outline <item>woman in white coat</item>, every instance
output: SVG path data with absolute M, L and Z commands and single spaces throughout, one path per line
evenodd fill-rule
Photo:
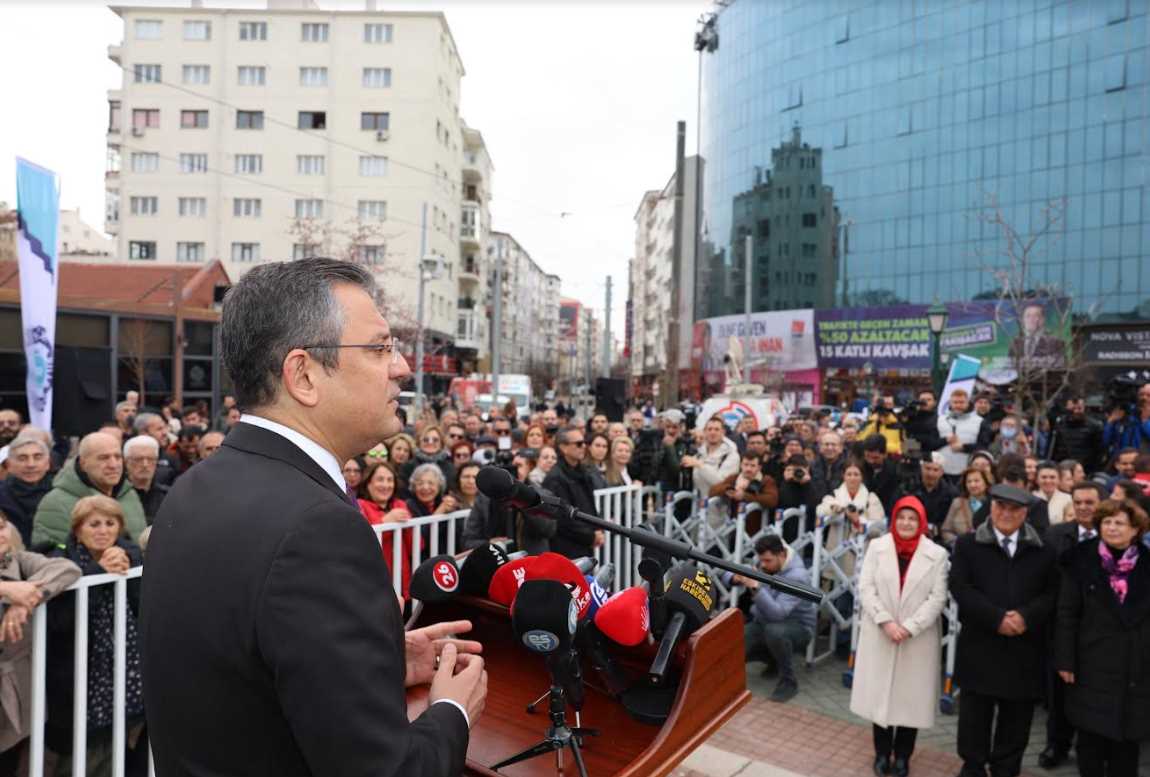
M 932 728 L 940 691 L 941 615 L 948 598 L 948 553 L 929 539 L 925 507 L 915 496 L 901 498 L 894 506 L 891 532 L 869 543 L 860 577 L 861 619 L 850 705 L 852 712 L 872 721 L 876 754 L 874 774 L 907 777 L 918 728 Z
M 847 538 L 867 530 L 869 538 L 877 537 L 885 528 L 885 515 L 882 504 L 877 494 L 871 493 L 863 483 L 864 478 L 862 465 L 854 460 L 847 463 L 843 471 L 843 483 L 830 494 L 826 495 L 816 509 L 817 518 L 824 521 L 841 517 L 843 521 L 830 524 L 825 534 L 824 545 L 831 553 Z M 838 562 L 846 575 L 854 574 L 854 555 L 843 555 Z M 824 579 L 836 579 L 829 569 L 824 575 Z

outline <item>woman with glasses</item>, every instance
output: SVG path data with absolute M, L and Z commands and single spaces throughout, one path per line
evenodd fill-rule
M 397 488 L 398 479 L 391 463 L 376 459 L 367 465 L 357 489 L 358 507 L 370 525 L 402 524 L 410 520 L 411 514 L 405 501 L 398 495 Z M 394 539 L 398 534 L 401 539 L 401 589 L 404 600 L 408 599 L 408 587 L 411 571 L 410 567 L 412 536 L 413 531 L 399 531 L 387 530 L 380 535 L 383 556 L 390 569 L 394 559 Z
M 418 447 L 414 452 L 412 459 L 406 463 L 400 471 L 410 484 L 414 471 L 423 464 L 434 464 L 440 469 L 445 483 L 452 483 L 454 479 L 454 470 L 451 454 L 445 447 L 443 431 L 437 426 L 432 425 L 423 429 L 418 439 Z
M 346 461 L 343 466 L 342 471 L 348 489 L 353 492 L 357 490 L 361 482 L 364 470 L 363 457 L 355 457 Z
M 409 485 L 411 496 L 406 501 L 412 516 L 417 518 L 433 515 L 442 515 L 454 512 L 459 509 L 458 501 L 447 489 L 448 480 L 444 477 L 442 470 L 434 463 L 422 463 L 413 470 Z M 437 552 L 447 552 L 448 523 L 444 523 L 439 526 L 438 534 L 439 540 Z M 431 535 L 429 527 L 425 526 L 422 531 L 424 543 L 430 542 Z
M 474 449 L 470 442 L 463 440 L 452 445 L 451 450 L 451 461 L 456 471 L 464 465 L 473 461 Z

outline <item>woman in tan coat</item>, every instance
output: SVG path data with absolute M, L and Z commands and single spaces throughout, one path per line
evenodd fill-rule
M 876 755 L 874 774 L 907 777 L 918 728 L 932 728 L 940 691 L 941 613 L 947 602 L 948 555 L 944 549 L 929 539 L 925 508 L 916 497 L 904 497 L 895 504 L 891 532 L 871 542 L 865 555 L 860 579 L 861 619 L 850 706 L 852 712 L 872 721 Z
M 30 734 L 31 682 L 32 614 L 36 607 L 62 592 L 80 577 L 82 571 L 68 559 L 50 559 L 40 554 L 24 551 L 17 532 L 0 513 L 0 619 L 0 775 L 17 774 L 27 770 L 21 763 L 25 759 L 22 744 Z

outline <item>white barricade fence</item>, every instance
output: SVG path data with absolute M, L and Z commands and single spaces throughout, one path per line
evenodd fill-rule
M 644 522 L 643 501 L 652 491 L 646 487 L 633 485 L 598 489 L 594 493 L 596 511 L 599 517 L 632 530 Z M 614 576 L 608 592 L 613 593 L 635 585 L 639 577 L 636 569 L 642 557 L 640 548 L 623 536 L 605 532 L 605 543 L 594 551 L 600 566 L 610 563 L 614 564 Z
M 413 518 L 407 521 L 383 523 L 372 526 L 382 547 L 385 533 L 392 539 L 390 556 L 386 560 L 391 571 L 393 588 L 397 592 L 402 592 L 403 576 L 403 559 L 405 539 L 410 542 L 409 560 L 411 573 L 426 559 L 436 555 L 445 554 L 455 555 L 462 550 L 462 539 L 464 522 L 470 513 L 469 508 L 449 513 Z M 441 529 L 445 536 L 441 539 Z
M 143 567 L 134 567 L 124 575 L 106 574 L 83 576 L 67 589 L 75 595 L 75 602 L 72 773 L 76 777 L 85 777 L 88 728 L 88 699 L 89 605 L 91 588 L 113 586 L 114 606 L 113 633 L 113 712 L 112 777 L 123 777 L 125 770 L 126 735 L 127 627 L 128 606 L 127 589 L 129 580 L 142 577 Z M 42 777 L 44 772 L 46 703 L 47 609 L 50 603 L 35 607 L 31 623 L 33 629 L 30 728 L 29 777 Z M 155 773 L 149 758 L 149 774 Z

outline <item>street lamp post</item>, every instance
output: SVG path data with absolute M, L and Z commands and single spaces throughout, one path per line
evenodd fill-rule
M 416 367 L 416 378 L 415 395 L 413 405 L 415 418 L 418 419 L 422 412 L 424 385 L 425 293 L 425 284 L 438 276 L 442 261 L 440 257 L 433 255 L 423 256 L 420 263 L 417 310 Z
M 933 305 L 926 311 L 932 344 L 932 357 L 931 384 L 936 396 L 940 396 L 945 378 L 942 372 L 940 339 L 948 321 L 948 308 L 940 302 L 936 298 Z

